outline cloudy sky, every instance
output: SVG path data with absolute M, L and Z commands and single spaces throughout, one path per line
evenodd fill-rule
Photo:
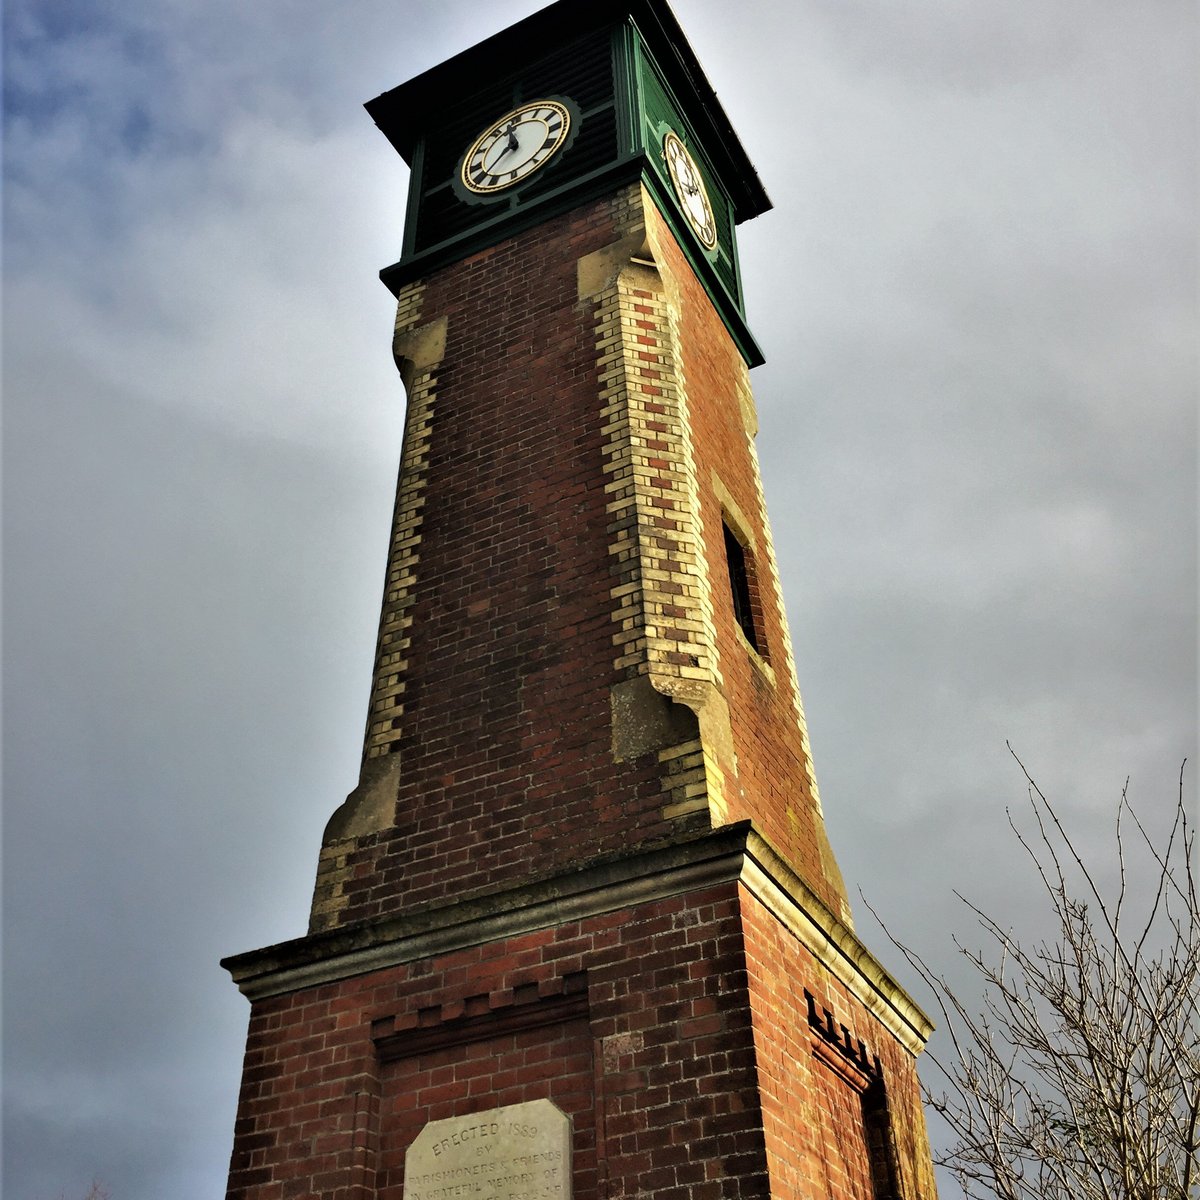
M 407 173 L 360 103 L 536 9 L 537 1 L 230 0 L 6 0 L 4 7 L 4 1183 L 12 1200 L 74 1200 L 98 1177 L 118 1200 L 206 1200 L 224 1190 L 247 1009 L 217 959 L 303 932 L 322 825 L 356 780 L 402 417 L 402 392 L 390 360 L 391 299 L 375 273 L 398 256 Z M 848 880 L 935 964 L 952 969 L 950 930 L 971 931 L 951 894 L 956 887 L 1020 924 L 1037 920 L 1003 814 L 1024 796 L 1006 739 L 1097 853 L 1125 776 L 1143 813 L 1162 813 L 1197 734 L 1196 14 L 1190 0 L 1012 0 L 1002 5 L 953 0 L 678 0 L 676 10 L 776 205 L 740 232 L 750 321 L 769 361 L 755 372 L 764 471 L 830 834 Z M 860 930 L 886 961 L 897 960 L 860 906 Z

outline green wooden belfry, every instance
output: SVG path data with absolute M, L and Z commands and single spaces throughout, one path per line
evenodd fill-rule
M 764 359 L 746 323 L 734 227 L 770 209 L 771 203 L 675 18 L 664 5 L 639 0 L 562 1 L 369 102 L 366 110 L 412 170 L 401 259 L 380 273 L 392 293 L 408 282 L 640 178 L 652 195 L 748 364 L 756 366 Z M 465 204 L 457 180 L 463 152 L 476 135 L 480 112 L 499 111 L 540 98 L 567 101 L 576 115 L 570 143 L 556 159 L 519 187 Z M 718 232 L 716 249 L 706 250 L 680 215 L 662 151 L 663 137 L 671 129 L 683 140 L 704 178 Z

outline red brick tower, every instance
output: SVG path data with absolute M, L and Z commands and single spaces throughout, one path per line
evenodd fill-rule
M 409 405 L 360 782 L 326 827 L 308 936 L 225 961 L 252 1008 L 228 1196 L 255 1200 L 315 1196 L 367 1200 L 729 1200 L 751 1197 L 914 1200 L 935 1195 L 914 1066 L 930 1025 L 854 934 L 843 885 L 825 836 L 759 479 L 748 369 L 762 359 L 744 320 L 733 227 L 770 204 L 672 15 L 660 0 L 562 1 L 368 104 L 368 110 L 413 171 L 402 260 L 382 273 L 398 300 L 394 350 Z

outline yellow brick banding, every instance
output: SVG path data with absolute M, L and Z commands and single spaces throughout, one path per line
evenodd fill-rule
M 396 699 L 406 691 L 402 676 L 408 665 L 404 655 L 410 645 L 411 607 L 419 560 L 430 439 L 434 417 L 437 363 L 415 370 L 407 380 L 408 403 L 384 599 L 369 708 L 364 756 L 370 760 L 390 753 L 403 731 L 398 722 L 405 709 Z M 397 301 L 396 332 L 399 338 L 420 328 L 423 285 L 418 281 L 403 288 Z
M 389 754 L 400 735 L 405 687 L 403 676 L 409 644 L 411 592 L 419 556 L 421 515 L 424 504 L 425 470 L 436 386 L 436 364 L 417 371 L 406 380 L 408 396 L 404 437 L 375 662 L 363 750 L 364 761 Z M 345 849 L 353 840 L 325 845 L 320 855 L 309 931 L 333 927 L 345 903 L 345 889 L 351 873 Z M 401 289 L 397 299 L 395 332 L 400 337 L 419 328 L 424 285 L 418 280 Z
M 611 589 L 615 669 L 626 676 L 648 675 L 658 690 L 670 696 L 700 681 L 721 686 L 712 601 L 702 547 L 703 532 L 690 425 L 674 307 L 654 266 L 638 251 L 635 261 L 626 261 L 593 299 L 601 389 L 600 404 L 610 554 L 618 581 Z M 721 772 L 698 741 L 661 756 L 664 790 L 670 799 L 662 814 L 669 819 L 708 808 L 722 813 Z M 640 185 L 632 185 L 615 203 L 619 233 L 630 235 L 645 227 L 647 198 Z M 651 465 L 652 456 L 666 465 Z

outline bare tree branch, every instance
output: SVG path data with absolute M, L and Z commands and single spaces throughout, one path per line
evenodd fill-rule
M 1182 768 L 1170 832 L 1156 840 L 1130 803 L 1126 780 L 1115 820 L 1116 880 L 1106 893 L 1101 872 L 1089 864 L 1050 802 L 1014 752 L 1026 782 L 1033 829 L 1027 833 L 1009 813 L 1009 824 L 1039 879 L 1055 932 L 1049 939 L 1026 945 L 997 920 L 961 896 L 983 935 L 984 950 L 954 944 L 983 984 L 977 1012 L 915 952 L 886 932 L 934 995 L 951 1048 L 946 1057 L 929 1056 L 938 1084 L 926 1097 L 928 1105 L 946 1121 L 956 1141 L 936 1159 L 954 1175 L 969 1200 L 1200 1200 L 1200 916 L 1194 867 L 1195 839 L 1185 806 Z

